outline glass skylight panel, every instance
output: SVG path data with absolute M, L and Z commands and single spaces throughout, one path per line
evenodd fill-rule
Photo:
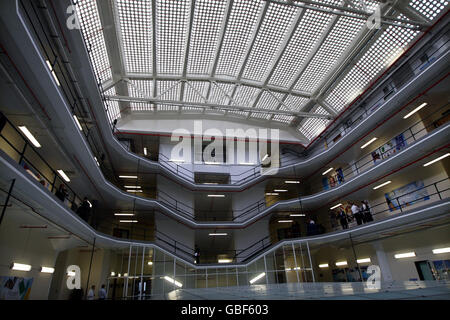
M 184 94 L 183 101 L 189 102 L 193 102 L 204 103 L 207 101 L 203 98 L 207 96 L 207 92 L 209 87 L 209 82 L 203 81 L 189 81 L 189 84 L 185 82 L 184 89 Z
M 226 96 L 232 96 L 235 85 L 234 84 L 224 83 L 217 83 L 217 85 L 221 88 L 219 89 L 215 84 L 211 84 L 210 92 L 209 97 L 209 102 L 215 104 L 228 104 L 230 99 Z M 227 95 L 224 94 L 226 93 Z
M 371 46 L 369 50 L 363 55 L 350 71 L 337 85 L 331 92 L 326 99 L 329 104 L 336 108 L 337 112 L 341 110 L 358 96 L 370 82 L 374 80 L 378 75 L 388 67 L 401 55 L 408 45 L 416 37 L 419 32 L 409 29 L 393 26 L 389 26 Z M 400 15 L 399 18 L 406 19 L 406 16 Z
M 120 119 L 121 115 L 118 101 L 107 101 L 106 103 L 108 116 L 111 122 L 115 120 L 116 119 Z M 113 87 L 102 93 L 106 96 L 115 96 L 116 92 L 115 87 Z
M 154 111 L 154 109 L 153 105 L 149 103 L 139 102 L 133 102 L 131 103 L 130 104 L 130 109 L 133 111 Z
M 319 39 L 332 17 L 332 15 L 317 11 L 307 9 L 301 21 L 293 35 L 270 80 L 269 83 L 287 88 L 293 81 L 298 71 L 302 69 L 303 65 L 311 50 Z
M 288 124 L 295 118 L 294 116 L 286 115 L 282 115 L 278 114 L 280 115 L 274 115 L 272 119 L 274 121 L 280 122 Z
M 291 95 L 290 95 L 285 99 L 284 103 L 289 106 L 292 110 L 299 111 L 301 111 L 306 104 L 309 100 L 309 99 L 303 97 Z
M 449 1 L 443 0 L 413 0 L 410 2 L 410 6 L 427 18 L 427 19 L 432 20 L 442 11 L 444 10 L 447 5 L 448 7 Z
M 251 107 L 258 94 L 261 90 L 261 89 L 253 87 L 241 85 L 242 86 L 238 86 L 233 97 L 233 100 L 240 106 Z M 249 113 L 248 112 L 236 111 L 229 111 L 229 113 L 237 115 L 246 117 Z
M 304 120 L 303 120 L 301 124 L 298 128 L 298 129 L 307 139 L 311 140 L 313 139 L 321 133 L 326 127 L 331 120 L 316 118 L 308 118 Z M 322 107 L 318 106 L 312 109 L 311 112 L 325 115 L 329 115 L 328 114 Z
M 259 81 L 263 80 L 263 78 L 266 72 L 271 65 L 273 60 L 280 49 L 280 46 L 287 35 L 290 26 L 294 19 L 299 8 L 272 3 L 271 3 L 268 8 L 259 31 L 256 37 L 255 41 L 251 50 L 249 59 L 244 67 L 243 78 Z
M 225 9 L 227 4 L 227 0 L 196 0 L 192 25 L 188 62 L 188 73 L 193 74 L 207 74 L 211 65 L 214 63 L 215 52 L 218 38 L 220 34 Z
M 179 100 L 180 92 L 180 83 L 177 83 L 177 81 L 157 81 L 157 93 L 158 99 L 163 100 Z M 162 104 L 161 104 L 157 106 L 157 110 L 160 111 L 174 111 L 179 110 L 179 107 L 177 106 Z
M 157 51 L 157 67 L 158 73 L 167 74 L 172 74 L 181 75 L 183 70 L 185 52 L 187 40 L 187 33 L 189 30 L 190 0 L 156 0 L 156 27 L 157 37 L 156 41 Z
M 256 108 L 261 109 L 276 110 L 280 106 L 280 102 L 274 97 L 277 97 L 280 101 L 283 97 L 284 95 L 285 94 L 276 92 L 270 93 L 268 91 L 264 91 L 261 95 L 261 96 L 257 103 Z M 271 114 L 258 112 L 256 113 L 257 112 L 250 114 L 250 117 L 264 119 L 268 120 L 271 118 Z
M 76 5 L 77 13 L 80 22 L 81 30 L 86 42 L 87 49 L 91 58 L 96 76 L 103 82 L 112 78 L 111 66 L 107 52 L 103 31 L 99 15 L 96 1 L 88 0 L 79 0 Z
M 152 94 L 153 90 L 153 81 L 151 80 L 131 80 L 127 83 L 128 87 L 129 94 L 131 97 L 150 98 L 154 96 Z
M 121 37 L 125 68 L 127 72 L 134 73 L 152 73 L 152 38 L 152 1 L 148 0 L 135 1 L 123 0 L 116 0 L 116 6 L 119 19 Z
M 265 4 L 264 1 L 254 0 L 235 0 L 232 7 L 226 29 L 221 50 L 219 54 L 216 74 L 232 76 L 233 77 L 237 77 L 239 73 L 239 69 L 245 57 L 245 52 L 252 37 L 253 31 L 257 26 L 258 19 L 260 12 Z
M 337 22 L 326 39 L 317 52 L 311 62 L 300 77 L 293 89 L 308 92 L 314 92 L 332 69 L 337 61 L 350 45 L 358 33 L 365 24 L 364 20 L 357 19 L 343 16 L 339 18 Z

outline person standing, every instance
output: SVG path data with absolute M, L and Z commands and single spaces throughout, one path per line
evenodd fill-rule
M 87 300 L 94 300 L 95 296 L 95 285 L 92 285 L 90 290 L 88 291 Z
M 339 218 L 342 228 L 344 229 L 348 229 L 348 223 L 347 216 L 343 209 L 341 207 L 338 217 Z
M 106 292 L 105 286 L 104 283 L 101 287 L 101 289 L 100 289 L 98 294 L 99 296 L 99 300 L 106 300 L 107 293 Z
M 354 203 L 352 203 L 351 208 L 352 214 L 356 220 L 358 226 L 362 224 L 362 216 L 359 207 Z
M 197 245 L 195 245 L 194 256 L 196 265 L 197 264 L 199 264 L 200 251 Z
M 371 214 L 369 205 L 367 200 L 364 200 L 362 203 L 362 210 L 365 220 L 365 222 L 369 222 L 373 221 L 373 219 L 372 214 Z

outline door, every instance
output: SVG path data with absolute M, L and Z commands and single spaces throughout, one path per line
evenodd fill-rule
M 416 268 L 418 272 L 420 280 L 424 281 L 435 280 L 435 278 L 429 265 L 428 261 L 417 261 L 416 263 L 415 261 Z

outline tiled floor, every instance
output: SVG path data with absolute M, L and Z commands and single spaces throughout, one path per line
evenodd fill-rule
M 265 300 L 265 299 L 276 300 L 325 299 L 352 299 L 365 300 L 408 299 L 406 300 L 429 299 L 450 300 L 450 281 L 418 281 L 416 282 L 403 282 L 383 283 L 380 289 L 368 289 L 364 283 L 307 283 L 301 284 L 295 283 L 281 284 L 258 285 L 234 287 L 189 289 L 181 289 L 170 292 L 167 296 L 168 299 L 175 300 Z

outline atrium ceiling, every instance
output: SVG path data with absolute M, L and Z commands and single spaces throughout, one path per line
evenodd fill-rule
M 398 0 L 394 1 L 368 0 L 305 0 L 301 1 L 261 0 L 115 0 L 103 1 L 79 0 L 77 6 L 81 28 L 98 81 L 103 90 L 110 120 L 124 118 L 130 114 L 151 114 L 154 119 L 172 114 L 179 117 L 189 114 L 197 115 L 199 119 L 222 116 L 229 121 L 247 121 L 251 123 L 275 124 L 295 129 L 302 141 L 311 141 L 373 81 L 408 48 L 421 33 L 428 28 L 449 3 L 445 0 Z M 381 21 L 379 28 L 369 24 L 378 7 Z

